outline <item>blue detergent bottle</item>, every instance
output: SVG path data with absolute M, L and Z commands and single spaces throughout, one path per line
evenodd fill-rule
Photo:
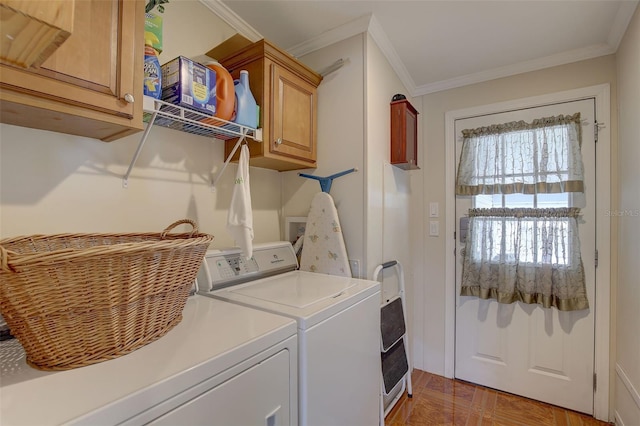
M 145 33 L 146 38 L 145 38 L 144 61 L 144 89 L 143 91 L 144 95 L 150 96 L 157 99 L 161 99 L 162 91 L 162 78 L 161 69 L 156 50 L 152 46 L 153 42 L 152 33 Z
M 258 128 L 258 123 L 257 104 L 254 97 L 251 92 L 249 84 L 249 80 L 248 71 L 244 70 L 240 70 L 240 79 L 234 81 L 234 85 L 236 101 L 236 112 L 234 122 L 240 125 L 252 128 Z

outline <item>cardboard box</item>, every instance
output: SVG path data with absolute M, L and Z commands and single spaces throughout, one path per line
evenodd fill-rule
M 215 71 L 203 65 L 193 61 L 183 56 L 179 56 L 161 66 L 162 74 L 162 100 L 183 107 L 193 109 L 207 115 L 214 115 L 216 111 L 215 107 L 216 81 L 216 75 Z

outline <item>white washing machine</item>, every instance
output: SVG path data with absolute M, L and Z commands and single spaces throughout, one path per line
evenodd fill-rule
M 301 271 L 297 271 L 297 260 L 290 242 L 255 245 L 252 259 L 244 259 L 239 250 L 216 250 L 208 252 L 198 278 L 199 294 L 292 318 L 297 321 L 298 335 L 298 383 L 299 425 L 304 426 L 368 426 L 379 424 L 380 355 L 380 286 L 378 282 Z
M 284 317 L 201 296 L 195 295 L 188 299 L 183 314 L 183 320 L 163 337 L 127 355 L 97 364 L 65 371 L 47 372 L 34 369 L 25 363 L 24 352 L 16 339 L 0 342 L 0 423 L 8 425 L 140 425 L 145 424 L 243 426 L 252 425 L 289 426 L 298 424 L 297 401 L 297 342 L 295 321 Z

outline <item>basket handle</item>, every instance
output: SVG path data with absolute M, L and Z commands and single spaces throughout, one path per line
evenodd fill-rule
M 12 270 L 9 265 L 8 260 L 9 255 L 8 250 L 6 250 L 1 244 L 0 247 L 0 268 L 5 271 L 12 271 Z
M 164 239 L 170 231 L 174 229 L 177 226 L 181 224 L 189 224 L 193 227 L 188 237 L 192 237 L 194 234 L 198 233 L 198 228 L 196 222 L 190 219 L 182 219 L 177 221 L 176 221 L 163 230 L 161 234 L 161 239 Z

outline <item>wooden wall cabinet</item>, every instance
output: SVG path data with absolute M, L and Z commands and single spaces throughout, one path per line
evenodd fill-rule
M 249 141 L 250 165 L 283 171 L 316 167 L 317 127 L 317 88 L 323 77 L 268 41 L 260 40 L 222 58 L 218 61 L 237 79 L 241 70 L 248 70 L 251 90 L 260 108 L 260 120 L 259 125 L 263 130 L 263 143 Z M 229 155 L 236 142 L 232 140 L 225 143 L 225 156 Z M 238 160 L 238 152 L 232 160 Z
M 50 0 L 46 1 L 20 0 L 0 0 L 0 12 L 2 24 L 0 28 L 0 61 L 25 68 L 38 66 L 54 52 L 71 34 L 73 30 L 73 18 L 74 0 Z
M 0 122 L 111 141 L 142 130 L 142 99 L 144 4 L 142 0 L 84 0 L 74 2 L 73 34 L 38 68 L 24 69 L 0 63 Z
M 391 115 L 391 164 L 405 170 L 419 169 L 417 162 L 417 117 L 418 113 L 408 100 L 404 100 L 392 101 L 390 105 Z

